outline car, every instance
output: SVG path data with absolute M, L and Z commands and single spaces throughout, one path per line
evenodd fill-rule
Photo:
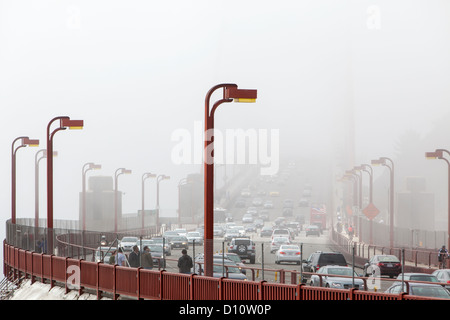
M 286 225 L 286 217 L 277 217 L 274 221 L 274 225 L 278 227 L 281 227 Z
M 255 207 L 248 207 L 247 212 L 246 210 L 246 214 L 251 214 L 253 216 L 257 216 L 258 214 L 258 209 Z
M 271 237 L 272 233 L 273 233 L 273 229 L 271 227 L 267 226 L 266 226 L 262 228 L 260 232 L 260 237 Z
M 166 255 L 169 256 L 171 255 L 171 248 L 170 243 L 168 239 L 163 237 L 155 237 L 151 238 L 152 243 L 150 244 L 154 244 L 163 245 L 165 252 Z
M 441 282 L 436 278 L 436 276 L 432 274 L 422 273 L 403 273 L 405 274 L 400 273 L 396 279 L 399 280 L 393 283 L 395 284 L 402 280 L 402 279 L 406 281 L 413 281 L 432 282 L 437 283 Z
M 255 244 L 253 241 L 248 238 L 233 238 L 229 244 L 228 251 L 230 253 L 234 253 L 238 254 L 241 259 L 248 259 L 252 265 L 253 263 L 254 265 L 256 256 Z
M 281 264 L 281 262 L 294 262 L 299 265 L 300 265 L 301 261 L 301 256 L 300 247 L 297 245 L 288 245 L 282 244 L 276 252 L 275 255 L 275 263 L 277 264 Z
M 328 252 L 316 251 L 309 256 L 307 260 L 302 261 L 302 271 L 309 273 L 315 273 L 321 267 L 329 265 L 344 266 L 348 266 L 345 258 L 343 254 L 338 252 Z M 306 283 L 306 280 L 311 276 L 305 273 L 303 276 L 302 282 Z
M 268 194 L 272 197 L 278 197 L 279 196 L 279 192 L 277 191 L 272 191 Z
M 289 237 L 283 236 L 276 236 L 272 238 L 272 239 L 270 247 L 270 253 L 274 253 L 275 252 L 279 249 L 281 245 L 286 244 L 290 244 L 290 240 Z
M 154 244 L 154 241 L 151 239 L 139 239 L 136 243 L 137 247 L 138 245 L 139 250 L 142 254 L 143 250 L 143 249 L 146 245 L 147 246 L 151 244 Z
M 358 279 L 359 275 L 351 267 L 329 265 L 319 268 L 316 273 L 322 275 L 320 276 L 315 274 L 311 276 L 311 286 L 318 286 L 337 289 L 348 289 L 353 287 L 354 282 L 354 289 L 364 290 L 364 280 Z
M 296 234 L 294 235 L 299 235 L 300 231 L 302 230 L 302 226 L 299 222 L 295 221 L 291 221 L 286 224 L 286 227 L 290 230 L 292 230 L 292 233 Z
M 407 292 L 409 290 L 408 294 L 418 296 L 438 298 L 445 299 L 450 299 L 450 292 L 445 288 L 441 285 L 437 284 L 432 284 L 418 283 L 410 282 L 408 285 L 404 284 L 402 289 L 402 282 L 396 282 L 390 286 L 385 292 L 391 294 L 399 294 L 403 292 Z
M 252 202 L 252 205 L 258 207 L 258 206 L 262 206 L 263 204 L 263 202 L 261 198 L 254 198 Z
M 188 239 L 184 236 L 174 236 L 169 238 L 170 239 L 170 243 L 171 249 L 177 248 L 181 248 L 188 249 L 189 247 L 188 243 Z
M 264 220 L 260 218 L 256 218 L 258 219 L 255 219 L 253 223 L 254 223 L 255 227 L 258 228 L 258 229 L 263 227 L 264 225 Z
M 246 233 L 251 233 L 256 232 L 257 228 L 256 228 L 255 224 L 247 224 L 245 227 L 245 233 L 248 234 Z
M 305 230 L 306 232 L 306 236 L 313 235 L 321 236 L 320 228 L 316 225 L 308 225 Z
M 165 231 L 162 236 L 165 237 L 174 236 L 178 236 L 178 233 L 174 231 L 170 230 L 166 231 Z
M 373 255 L 371 259 L 364 264 L 363 271 L 363 275 L 368 278 L 370 275 L 383 276 L 388 276 L 391 278 L 397 277 L 401 273 L 402 267 L 400 262 L 398 258 L 394 255 Z
M 195 232 L 199 232 L 202 237 L 204 237 L 204 227 L 202 226 L 203 227 L 199 227 L 195 229 Z
M 179 235 L 182 236 L 186 236 L 187 234 L 187 230 L 185 229 L 179 228 L 181 229 L 175 229 L 174 232 L 175 232 Z
M 242 220 L 243 223 L 252 223 L 254 220 L 253 215 L 251 213 L 247 213 L 243 215 Z
M 240 256 L 235 253 L 232 253 L 227 252 L 223 253 L 216 253 L 213 255 L 213 259 L 218 259 L 220 260 L 225 259 L 233 261 L 239 269 L 243 274 L 246 274 L 245 264 L 241 260 Z M 203 259 L 204 255 L 205 254 L 201 253 L 200 254 L 196 256 L 196 260 L 201 259 Z
M 111 257 L 113 252 L 118 248 L 115 247 L 104 246 L 102 247 L 98 247 L 95 253 L 95 262 L 102 262 L 108 264 L 109 262 L 110 257 Z
M 232 260 L 217 258 L 219 259 L 213 258 L 213 277 L 218 278 L 226 277 L 227 278 L 237 280 L 248 280 L 246 275 L 242 273 L 237 265 Z M 201 275 L 204 271 L 204 259 L 195 259 L 194 272 Z
M 225 233 L 225 231 L 222 226 L 214 225 L 213 230 L 213 234 L 214 236 L 223 237 Z
M 149 245 L 148 245 L 150 252 L 152 256 L 153 264 L 153 268 L 165 268 L 166 266 L 166 262 L 164 258 L 163 247 L 162 245 L 158 244 L 151 244 Z
M 303 192 L 303 197 L 310 197 L 311 195 L 311 190 L 307 189 L 304 189 Z
M 433 275 L 442 283 L 448 284 L 445 287 L 448 289 L 450 289 L 450 269 L 437 269 L 439 270 L 435 270 L 432 274 Z
M 292 239 L 292 237 L 290 232 L 289 229 L 285 228 L 275 228 L 277 229 L 273 229 L 272 236 L 272 240 L 275 237 L 279 236 L 283 236 L 289 238 L 291 241 Z
M 291 199 L 285 199 L 283 202 L 283 208 L 289 208 L 293 209 L 294 207 L 294 201 Z
M 266 196 L 267 192 L 264 190 L 259 190 L 258 192 L 257 190 L 257 195 L 262 196 Z
M 268 221 L 269 219 L 269 212 L 265 209 L 259 211 L 258 218 L 262 219 L 264 221 Z
M 138 241 L 138 237 L 130 236 L 126 236 L 121 239 L 119 244 L 118 247 L 123 249 L 122 250 L 125 252 L 131 252 L 134 245 L 136 245 L 137 241 Z
M 301 198 L 299 201 L 299 207 L 307 207 L 309 206 L 309 202 L 308 199 L 304 198 Z
M 229 242 L 230 241 L 234 238 L 236 238 L 240 237 L 240 233 L 238 229 L 230 228 L 225 231 L 225 233 L 224 237 L 225 241 Z
M 238 230 L 238 231 L 240 235 L 241 236 L 245 236 L 246 233 L 245 228 L 245 227 L 241 225 L 236 225 L 238 226 L 233 226 L 232 229 L 234 229 Z
M 264 208 L 267 209 L 272 209 L 274 208 L 274 204 L 272 200 L 266 200 L 263 205 Z
M 203 238 L 199 232 L 188 232 L 186 236 L 187 239 L 189 244 L 193 244 L 195 243 L 197 245 L 203 245 Z

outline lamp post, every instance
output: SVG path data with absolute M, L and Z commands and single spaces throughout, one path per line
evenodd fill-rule
M 447 237 L 448 235 L 447 242 L 447 248 L 450 248 L 450 163 L 448 159 L 444 158 L 443 154 L 444 152 L 448 155 L 450 155 L 450 151 L 449 151 L 445 149 L 436 149 L 435 152 L 426 152 L 426 154 L 425 155 L 427 159 L 439 159 L 443 160 L 447 163 L 448 169 L 448 216 L 448 220 Z
M 101 169 L 101 165 L 99 164 L 95 164 L 91 162 L 84 164 L 82 168 L 82 230 L 85 231 L 86 229 L 86 175 L 87 171 L 92 170 L 97 170 Z
M 181 186 L 187 184 L 187 178 L 183 178 L 179 181 L 178 186 L 178 227 L 181 228 Z M 192 202 L 192 199 L 191 200 Z
M 123 174 L 131 174 L 132 172 L 131 170 L 123 168 L 120 168 L 115 171 L 115 185 L 114 200 L 115 220 L 115 233 L 117 233 L 118 227 L 118 177 Z
M 344 178 L 351 178 L 353 183 L 353 189 L 352 204 L 354 208 L 356 206 L 359 207 L 359 199 L 358 195 L 359 183 L 358 175 L 353 172 L 355 171 L 351 170 L 347 170 L 345 173 Z M 355 218 L 356 212 L 353 212 L 353 207 L 352 209 L 352 225 L 356 224 L 355 223 Z
M 38 235 L 39 221 L 39 164 L 41 160 L 47 157 L 47 150 L 45 149 L 40 149 L 35 155 L 35 233 L 34 237 L 36 240 Z M 53 151 L 53 157 L 57 156 L 57 151 Z M 42 157 L 38 157 L 41 153 Z
M 11 187 L 12 185 L 11 192 L 11 223 L 16 225 L 16 154 L 19 149 L 28 146 L 32 147 L 39 145 L 39 140 L 33 139 L 32 140 L 27 137 L 21 136 L 13 140 L 11 150 Z M 15 148 L 15 143 L 20 139 L 22 144 Z
M 170 176 L 162 175 L 158 175 L 157 178 L 157 192 L 156 207 L 157 211 L 156 230 L 158 233 L 159 227 L 160 210 L 159 199 L 159 184 L 162 180 L 166 180 L 170 179 Z
M 53 252 L 53 157 L 48 156 L 47 159 L 47 230 L 48 234 L 47 239 L 47 252 Z M 49 123 L 47 127 L 47 154 L 53 154 L 53 138 L 56 133 L 61 130 L 72 129 L 82 129 L 84 124 L 82 120 L 71 120 L 70 117 L 64 116 L 60 116 L 52 119 Z M 59 121 L 59 127 L 50 132 L 52 124 L 57 121 Z
M 377 160 L 372 160 L 371 163 L 373 165 L 382 165 L 387 167 L 390 171 L 390 196 L 389 211 L 390 217 L 389 215 L 390 241 L 390 247 L 392 251 L 392 249 L 394 245 L 394 162 L 389 158 L 385 157 L 381 157 Z M 387 163 L 388 160 L 390 163 L 390 167 Z
M 145 200 L 144 202 L 145 196 L 145 180 L 149 178 L 155 178 L 156 176 L 156 174 L 150 173 L 145 173 L 142 175 L 141 186 L 142 184 L 141 190 L 142 188 L 142 214 L 141 221 L 142 219 L 141 235 L 143 235 L 144 225 L 145 205 L 144 207 Z
M 369 175 L 369 204 L 373 204 L 373 170 L 371 166 L 367 164 L 361 164 L 362 171 L 364 171 L 368 173 Z M 370 235 L 369 242 L 372 246 L 373 242 L 373 218 L 371 218 L 369 223 L 370 225 Z
M 257 97 L 257 90 L 250 90 L 238 89 L 237 84 L 218 84 L 210 89 L 207 93 L 205 99 L 205 124 L 204 147 L 204 225 L 205 231 L 204 235 L 205 239 L 204 251 L 205 271 L 206 276 L 213 276 L 213 240 L 214 210 L 214 114 L 218 106 L 227 102 L 255 102 Z M 210 111 L 210 100 L 213 93 L 218 89 L 223 89 L 223 98 L 215 102 Z

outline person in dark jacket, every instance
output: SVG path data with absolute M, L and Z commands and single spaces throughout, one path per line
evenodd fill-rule
M 137 245 L 135 245 L 134 247 L 133 245 L 133 250 L 129 255 L 128 260 L 130 267 L 138 268 L 140 265 L 140 254 L 139 249 Z
M 187 250 L 183 248 L 182 252 L 182 256 L 179 258 L 178 263 L 179 272 L 182 273 L 190 274 L 191 273 L 191 269 L 193 266 L 193 262 L 191 257 L 187 254 Z
M 153 259 L 150 250 L 151 249 L 147 246 L 144 247 L 144 252 L 142 256 L 142 267 L 145 269 L 152 269 L 153 267 Z

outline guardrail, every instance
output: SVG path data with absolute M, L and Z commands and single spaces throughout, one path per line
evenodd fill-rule
M 5 239 L 3 244 L 4 250 L 4 275 L 13 279 L 30 278 L 33 283 L 38 277 L 42 283 L 48 282 L 52 288 L 57 283 L 65 287 L 66 292 L 73 290 L 78 290 L 80 294 L 87 289 L 95 290 L 98 299 L 107 294 L 112 294 L 113 299 L 117 299 L 121 295 L 138 299 L 180 300 L 343 300 L 440 300 L 440 299 L 411 296 L 404 293 L 398 295 L 355 290 L 356 289 L 335 289 L 312 287 L 301 284 L 285 284 L 251 281 L 235 280 L 224 278 L 215 278 L 190 274 L 173 273 L 162 270 L 158 271 L 125 267 L 39 253 L 18 248 L 7 244 Z

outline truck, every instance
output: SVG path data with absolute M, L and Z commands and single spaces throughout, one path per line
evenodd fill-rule
M 214 211 L 214 222 L 217 223 L 221 223 L 232 222 L 233 220 L 232 216 L 226 209 L 222 208 L 215 208 Z
M 318 225 L 322 232 L 322 230 L 326 229 L 326 220 L 327 218 L 326 209 L 324 205 L 320 206 L 312 206 L 310 210 L 310 224 L 313 225 Z

